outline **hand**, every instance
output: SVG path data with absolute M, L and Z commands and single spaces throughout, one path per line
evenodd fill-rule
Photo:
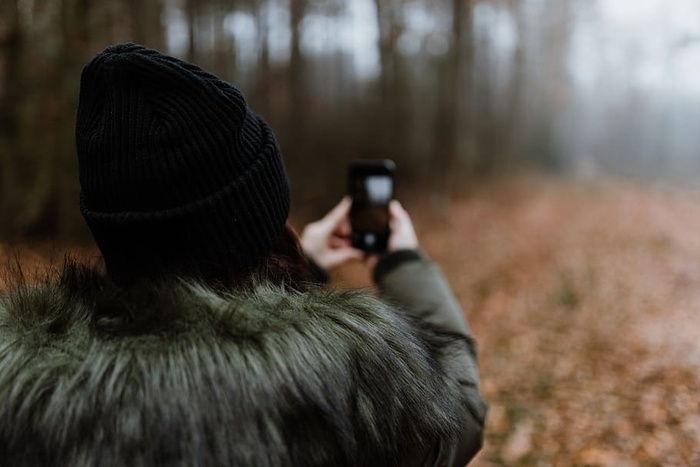
M 418 249 L 419 245 L 416 233 L 409 215 L 397 200 L 392 200 L 389 205 L 390 223 L 390 234 L 387 247 L 387 252 L 391 252 L 406 249 Z M 376 254 L 370 254 L 365 259 L 366 265 L 371 269 L 375 267 L 380 256 Z
M 387 248 L 389 252 L 405 249 L 416 249 L 420 246 L 418 240 L 411 218 L 407 212 L 397 200 L 392 200 L 389 205 L 390 221 L 391 233 L 388 242 Z
M 349 238 L 351 229 L 348 215 L 353 201 L 348 197 L 344 197 L 331 211 L 318 221 L 310 223 L 303 229 L 300 239 L 301 246 L 305 254 L 324 270 L 331 270 L 351 260 L 363 258 L 363 252 L 351 246 Z

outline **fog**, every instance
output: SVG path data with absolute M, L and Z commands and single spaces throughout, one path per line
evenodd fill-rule
M 525 106 L 534 117 L 547 105 L 553 113 L 555 149 L 566 159 L 569 169 L 585 175 L 609 173 L 678 180 L 690 180 L 697 175 L 700 167 L 700 133 L 697 126 L 700 121 L 700 2 L 692 0 L 650 0 L 641 2 L 630 0 L 603 0 L 562 3 L 553 7 L 552 1 L 520 1 L 517 7 L 523 10 L 521 26 L 502 6 L 479 2 L 474 12 L 478 33 L 483 34 L 500 61 L 496 74 L 503 93 L 515 72 L 512 57 L 520 46 L 526 55 L 524 62 L 527 94 Z M 557 21 L 567 24 L 566 30 L 544 37 L 542 24 Z M 565 56 L 563 70 L 550 62 L 560 54 Z M 526 31 L 518 34 L 518 26 Z
M 396 160 L 405 182 L 445 197 L 467 180 L 503 177 L 530 170 L 585 177 L 618 176 L 675 182 L 696 182 L 700 169 L 700 132 L 696 127 L 700 114 L 700 3 L 695 0 L 397 0 L 171 0 L 122 2 L 115 0 L 14 0 L 0 3 L 0 216 L 9 220 L 0 229 L 19 235 L 32 231 L 63 232 L 68 238 L 75 234 L 77 179 L 73 133 L 80 70 L 90 57 L 112 43 L 130 41 L 168 52 L 199 65 L 240 86 L 250 105 L 272 125 L 282 149 L 297 201 L 312 206 L 320 195 L 339 195 L 343 188 L 337 179 L 352 158 L 387 157 Z
M 551 119 L 553 147 L 548 149 L 564 159 L 567 169 L 582 174 L 593 175 L 607 172 L 634 176 L 685 179 L 695 176 L 700 166 L 697 148 L 700 142 L 700 133 L 696 128 L 700 110 L 700 4 L 693 0 L 607 0 L 573 1 L 522 0 L 474 2 L 473 19 L 476 48 L 475 74 L 487 73 L 494 102 L 505 112 L 523 112 L 535 119 Z M 339 15 L 339 9 L 311 11 L 303 20 L 302 47 L 308 57 L 321 57 L 341 54 L 351 57 L 353 78 L 365 83 L 378 78 L 382 68 L 377 45 L 379 38 L 374 0 L 352 0 Z M 449 47 L 450 12 L 435 7 L 435 2 L 404 2 L 401 13 L 405 26 L 398 41 L 398 51 L 405 56 L 444 55 Z M 257 62 L 260 36 L 259 23 L 252 12 L 234 12 L 226 17 L 225 25 L 236 46 L 239 69 L 251 69 Z M 267 39 L 273 59 L 282 62 L 287 60 L 291 50 L 288 12 L 282 3 L 271 2 L 263 12 L 267 26 Z M 168 27 L 168 45 L 173 53 L 184 54 L 188 42 L 185 18 L 171 5 Z M 508 108 L 513 79 L 523 79 L 522 100 L 517 109 Z

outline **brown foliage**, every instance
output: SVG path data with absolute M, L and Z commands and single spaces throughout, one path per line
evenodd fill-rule
M 700 345 L 700 323 L 692 318 L 700 307 L 700 192 L 621 182 L 579 182 L 533 179 L 478 189 L 468 200 L 452 202 L 447 216 L 439 219 L 422 209 L 415 210 L 416 221 L 425 248 L 443 266 L 461 302 L 479 343 L 483 390 L 491 406 L 485 448 L 473 465 L 700 465 Z

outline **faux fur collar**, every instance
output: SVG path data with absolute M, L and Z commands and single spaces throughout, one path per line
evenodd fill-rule
M 69 266 L 54 282 L 16 288 L 0 298 L 0 448 L 10 465 L 410 465 L 432 453 L 438 439 L 454 439 L 466 406 L 450 354 L 464 344 L 420 325 L 365 293 L 315 288 L 302 294 L 263 282 L 251 289 L 223 295 L 196 284 L 179 281 L 140 285 L 121 291 L 92 270 Z

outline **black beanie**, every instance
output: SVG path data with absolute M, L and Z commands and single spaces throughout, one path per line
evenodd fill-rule
M 107 47 L 83 68 L 77 114 L 76 137 L 81 188 L 80 209 L 104 257 L 108 273 L 118 279 L 171 274 L 212 278 L 231 270 L 244 270 L 263 258 L 283 230 L 289 211 L 289 188 L 281 155 L 272 131 L 262 119 L 247 107 L 244 97 L 237 88 L 196 66 L 135 44 L 121 44 Z

